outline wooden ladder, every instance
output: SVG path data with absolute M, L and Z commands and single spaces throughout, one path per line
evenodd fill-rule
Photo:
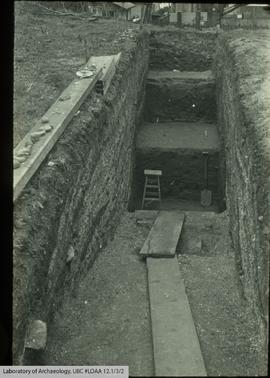
M 161 201 L 160 181 L 159 176 L 163 175 L 161 170 L 144 170 L 145 177 L 144 192 L 143 191 L 142 207 L 141 207 L 143 210 L 145 202 L 159 201 L 159 206 Z

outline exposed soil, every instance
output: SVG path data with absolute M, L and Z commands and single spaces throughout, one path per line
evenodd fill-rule
M 149 231 L 149 227 L 136 225 L 133 213 L 125 213 L 122 218 L 113 240 L 98 256 L 88 275 L 82 279 L 73 297 L 65 297 L 62 307 L 55 315 L 53 322 L 49 326 L 48 344 L 45 352 L 36 357 L 35 363 L 49 365 L 129 365 L 131 376 L 153 376 L 153 357 L 146 266 L 144 261 L 139 258 L 138 253 Z M 209 213 L 209 218 L 194 214 L 194 228 L 190 227 L 186 235 L 186 239 L 200 239 L 204 242 L 198 253 L 186 244 L 180 245 L 179 264 L 184 276 L 186 287 L 208 374 L 212 376 L 258 376 L 266 373 L 266 366 L 261 349 L 260 331 L 243 298 L 235 268 L 234 256 L 229 241 L 228 223 L 225 214 L 219 218 Z M 50 15 L 40 11 L 34 2 L 16 2 L 15 10 L 14 105 L 14 146 L 18 143 L 72 80 L 77 69 L 83 66 L 86 60 L 83 39 L 87 40 L 90 55 L 106 55 L 119 53 L 127 41 L 119 39 L 118 34 L 128 28 L 139 28 L 130 22 L 101 19 L 95 22 L 66 16 Z
M 246 309 L 238 289 L 234 259 L 233 255 L 204 256 L 192 255 L 179 255 L 180 268 L 184 276 L 185 285 L 201 346 L 202 352 L 205 362 L 207 372 L 209 376 L 256 376 L 266 374 L 266 364 L 260 361 L 260 339 L 256 323 Z
M 129 365 L 130 376 L 153 376 L 153 359 L 146 264 L 139 258 L 138 254 L 149 231 L 149 225 L 136 225 L 134 213 L 125 213 L 117 229 L 114 239 L 97 258 L 90 274 L 83 279 L 77 290 L 76 297 L 66 300 L 62 308 L 56 315 L 53 323 L 49 325 L 49 335 L 47 348 L 40 358 L 39 364 L 54 365 L 94 365 L 102 364 Z M 189 232 L 189 237 L 195 238 L 202 234 L 208 248 L 203 248 L 201 255 L 195 255 L 184 243 L 185 253 L 179 255 L 180 268 L 184 276 L 186 288 L 201 346 L 208 376 L 257 376 L 265 373 L 263 362 L 259 358 L 260 342 L 257 326 L 245 306 L 236 276 L 233 257 L 227 232 L 227 215 L 217 215 L 213 213 L 189 212 L 190 219 L 197 220 L 197 227 Z
M 207 207 L 203 207 L 199 201 L 185 200 L 179 199 L 173 198 L 163 198 L 161 202 L 162 203 L 154 202 L 145 203 L 144 208 L 146 210 L 173 210 L 192 211 L 199 212 L 197 211 L 210 212 L 218 212 L 219 208 L 217 203 L 213 201 L 211 205 Z M 135 209 L 140 210 L 142 203 L 142 195 L 135 198 L 133 205 Z
M 200 72 L 200 71 L 196 72 L 196 71 L 192 72 L 186 71 L 173 70 L 171 71 L 149 71 L 148 76 L 148 80 L 154 79 L 155 80 L 160 80 L 164 79 L 165 81 L 169 78 L 170 79 L 175 79 L 175 80 L 179 79 L 198 80 L 198 79 L 203 80 L 214 80 L 213 76 L 212 71 L 209 70 Z
M 14 270 L 13 333 L 14 339 L 13 360 L 16 364 L 21 365 L 25 335 L 29 318 L 41 319 L 49 324 L 51 315 L 59 305 L 65 295 L 70 296 L 73 287 L 76 287 L 93 262 L 96 256 L 114 231 L 122 211 L 127 206 L 132 170 L 135 120 L 138 115 L 134 102 L 140 105 L 142 88 L 148 63 L 148 38 L 141 33 L 137 38 L 133 38 L 124 45 L 118 66 L 109 90 L 102 99 L 90 95 L 80 109 L 80 114 L 74 118 L 33 177 L 16 203 L 14 216 L 17 224 L 14 236 Z M 71 250 L 76 256 L 71 263 L 67 263 L 67 254 Z
M 87 41 L 90 56 L 108 55 L 117 54 L 128 42 L 124 39 L 120 40 L 120 33 L 129 28 L 138 28 L 138 25 L 126 21 L 103 19 L 93 22 L 80 18 L 69 16 L 58 16 L 38 7 L 38 2 L 16 1 L 15 6 L 14 89 L 14 146 L 16 146 L 28 131 L 32 128 L 34 124 L 47 110 L 66 87 L 74 78 L 76 71 L 86 63 L 86 52 L 83 39 Z
M 158 149 L 158 151 L 185 150 L 201 150 L 205 151 L 212 150 L 217 151 L 219 148 L 219 140 L 217 130 L 215 125 L 210 123 L 196 122 L 163 122 L 159 123 L 143 123 L 138 131 L 136 147 L 139 149 L 148 148 Z
M 147 271 L 145 263 L 138 255 L 149 229 L 145 226 L 136 226 L 135 219 L 132 213 L 126 213 L 122 218 L 115 235 L 114 239 L 101 253 L 96 260 L 90 272 L 81 282 L 75 298 L 65 301 L 61 310 L 56 314 L 54 322 L 49 327 L 48 345 L 40 363 L 47 365 L 128 365 L 132 376 L 153 376 L 153 361 L 149 306 L 147 283 Z
M 213 213 L 189 212 L 180 244 L 179 265 L 184 277 L 185 285 L 206 366 L 208 376 L 251 376 L 266 375 L 267 365 L 262 353 L 263 347 L 259 326 L 254 315 L 250 312 L 244 299 L 235 266 L 235 261 L 228 230 L 228 220 L 226 212 L 219 215 Z M 201 241 L 201 250 L 197 245 Z
M 236 30 L 229 33 L 220 33 L 217 46 L 217 57 L 215 65 L 215 71 L 217 87 L 218 123 L 220 131 L 223 154 L 221 154 L 221 170 L 223 177 L 223 186 L 226 190 L 227 203 L 230 216 L 230 230 L 235 249 L 237 253 L 237 268 L 242 280 L 246 296 L 257 312 L 259 318 L 264 317 L 266 330 L 269 317 L 269 262 L 270 240 L 270 198 L 269 194 L 270 182 L 270 79 L 269 75 L 270 59 L 270 38 L 269 31 L 260 30 Z

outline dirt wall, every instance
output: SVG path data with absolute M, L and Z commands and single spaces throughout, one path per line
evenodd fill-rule
M 146 93 L 146 98 L 144 112 L 144 119 L 149 122 L 156 122 L 157 118 L 160 122 L 165 121 L 175 121 L 179 120 L 191 122 L 195 122 L 200 120 L 205 121 L 216 121 L 216 103 L 214 82 L 212 80 L 208 80 L 170 79 L 165 79 L 147 80 Z
M 212 63 L 215 50 L 216 31 L 197 31 L 193 29 L 187 30 L 182 30 L 176 27 L 168 27 L 166 28 L 156 28 L 151 32 L 150 39 L 150 62 L 149 66 L 151 70 L 170 70 L 177 69 L 181 71 L 204 71 L 210 68 Z
M 80 109 L 80 113 L 73 119 L 40 168 L 16 202 L 14 209 L 14 270 L 13 293 L 13 364 L 30 363 L 24 360 L 24 341 L 28 322 L 32 319 L 44 320 L 49 328 L 51 317 L 65 296 L 75 295 L 78 281 L 89 269 L 98 253 L 101 252 L 107 241 L 112 236 L 120 216 L 128 204 L 134 163 L 134 138 L 136 124 L 140 122 L 145 81 L 149 55 L 148 51 L 148 35 L 141 33 L 134 42 L 123 48 L 117 71 L 108 92 L 104 98 L 94 95 L 87 99 Z
M 136 169 L 135 173 L 136 193 L 136 198 L 142 198 L 145 178 L 144 173 L 144 169 L 157 169 L 162 170 L 162 175 L 160 179 L 161 185 L 161 194 L 163 199 L 170 198 L 200 201 L 200 196 L 201 190 L 205 189 L 204 166 L 203 158 L 201 152 L 189 150 L 182 152 L 167 152 L 150 149 L 139 149 L 136 154 Z M 208 168 L 208 187 L 213 193 L 213 200 L 218 202 L 218 188 L 217 173 L 219 157 L 219 152 L 209 153 Z
M 269 122 L 270 116 L 269 95 L 270 83 L 269 79 L 270 55 L 270 34 L 263 31 L 243 31 L 237 30 L 232 32 L 221 32 L 218 39 L 218 47 L 215 66 L 217 92 L 218 122 L 224 158 L 221 163 L 225 178 L 222 189 L 226 192 L 228 210 L 230 217 L 230 230 L 236 257 L 236 261 L 243 292 L 250 306 L 266 325 L 268 313 L 268 295 L 269 289 L 268 276 L 270 229 L 270 132 Z

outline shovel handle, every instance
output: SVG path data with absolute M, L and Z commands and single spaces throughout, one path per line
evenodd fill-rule
M 204 160 L 204 171 L 205 185 L 205 189 L 208 189 L 208 155 L 209 157 L 208 152 L 203 152 Z

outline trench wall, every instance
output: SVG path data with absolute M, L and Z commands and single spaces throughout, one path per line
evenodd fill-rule
M 155 75 L 147 80 L 147 91 L 144 115 L 144 119 L 150 122 L 155 122 L 158 117 L 160 122 L 178 120 L 193 122 L 200 120 L 214 121 L 216 117 L 215 83 L 209 78 L 205 77 L 200 79 L 194 75 L 190 75 L 186 77 L 177 78 L 177 72 L 205 72 L 211 70 L 215 53 L 216 33 L 210 30 L 204 31 L 198 31 L 193 29 L 185 30 L 170 26 L 172 27 L 155 28 L 150 35 L 150 55 L 149 70 L 158 72 L 167 72 L 167 75 Z M 195 107 L 191 106 L 195 103 Z
M 28 322 L 32 319 L 39 319 L 49 323 L 52 316 L 64 296 L 75 295 L 79 278 L 88 271 L 96 257 L 113 233 L 122 212 L 126 209 L 129 200 L 134 162 L 134 139 L 136 125 L 140 123 L 143 104 L 146 73 L 148 68 L 148 34 L 140 33 L 135 41 L 123 48 L 117 70 L 106 96 L 102 99 L 95 95 L 88 98 L 80 109 L 80 114 L 73 119 L 56 145 L 16 202 L 14 209 L 14 260 L 13 301 L 13 365 L 27 363 L 24 359 L 24 341 Z M 48 167 L 48 162 L 54 163 Z
M 149 70 L 167 70 L 171 71 L 175 69 L 182 71 L 207 71 L 212 64 L 215 51 L 215 47 L 216 31 L 197 31 L 193 29 L 187 30 L 182 30 L 176 27 L 169 26 L 171 27 L 155 28 L 150 35 L 150 57 Z
M 215 86 L 213 80 L 189 80 L 181 79 L 181 80 L 166 78 L 168 79 L 152 80 L 148 79 L 146 90 L 147 94 L 145 104 L 144 119 L 149 122 L 156 122 L 157 118 L 160 122 L 171 121 L 175 121 L 179 120 L 183 121 L 194 122 L 201 120 L 215 122 L 216 118 L 216 109 Z M 191 107 L 194 103 L 195 107 Z
M 216 42 L 216 33 L 212 31 L 182 30 L 176 27 L 152 27 L 149 40 L 150 55 L 149 60 L 149 68 L 151 74 L 146 83 L 146 95 L 143 114 L 144 121 L 153 122 L 167 122 L 174 121 L 196 122 L 200 121 L 216 123 L 216 111 L 215 82 L 211 74 Z M 175 151 L 171 150 L 143 149 L 137 147 L 134 191 L 136 198 L 142 199 L 145 176 L 144 169 L 161 169 L 163 173 L 161 179 L 161 194 L 163 198 L 183 199 L 196 201 L 200 201 L 200 191 L 205 188 L 204 169 L 201 150 L 189 149 Z M 211 151 L 209 156 L 208 173 L 209 188 L 213 191 L 213 201 L 219 201 L 219 184 L 218 180 L 219 156 L 219 151 Z M 183 73 L 178 71 L 187 71 L 187 77 Z M 197 104 L 193 108 L 192 104 Z
M 136 189 L 138 198 L 142 198 L 144 185 L 144 169 L 159 169 L 163 171 L 160 180 L 162 198 L 167 198 L 182 199 L 194 201 L 200 201 L 200 192 L 205 188 L 204 165 L 202 154 L 195 150 L 189 150 L 176 152 L 152 150 L 146 150 L 139 149 L 136 155 Z M 213 200 L 218 202 L 218 186 L 217 173 L 219 166 L 219 152 L 210 152 L 208 162 L 208 187 L 213 193 Z
M 221 169 L 223 180 L 223 193 L 227 198 L 227 203 L 230 219 L 230 231 L 236 256 L 236 262 L 242 288 L 245 296 L 254 311 L 267 325 L 269 284 L 268 279 L 270 242 L 270 82 L 269 78 L 270 58 L 270 34 L 263 31 L 242 31 L 238 30 L 231 32 L 221 32 L 218 38 L 218 47 L 215 64 L 215 68 L 217 91 L 218 123 L 224 158 L 221 161 Z

